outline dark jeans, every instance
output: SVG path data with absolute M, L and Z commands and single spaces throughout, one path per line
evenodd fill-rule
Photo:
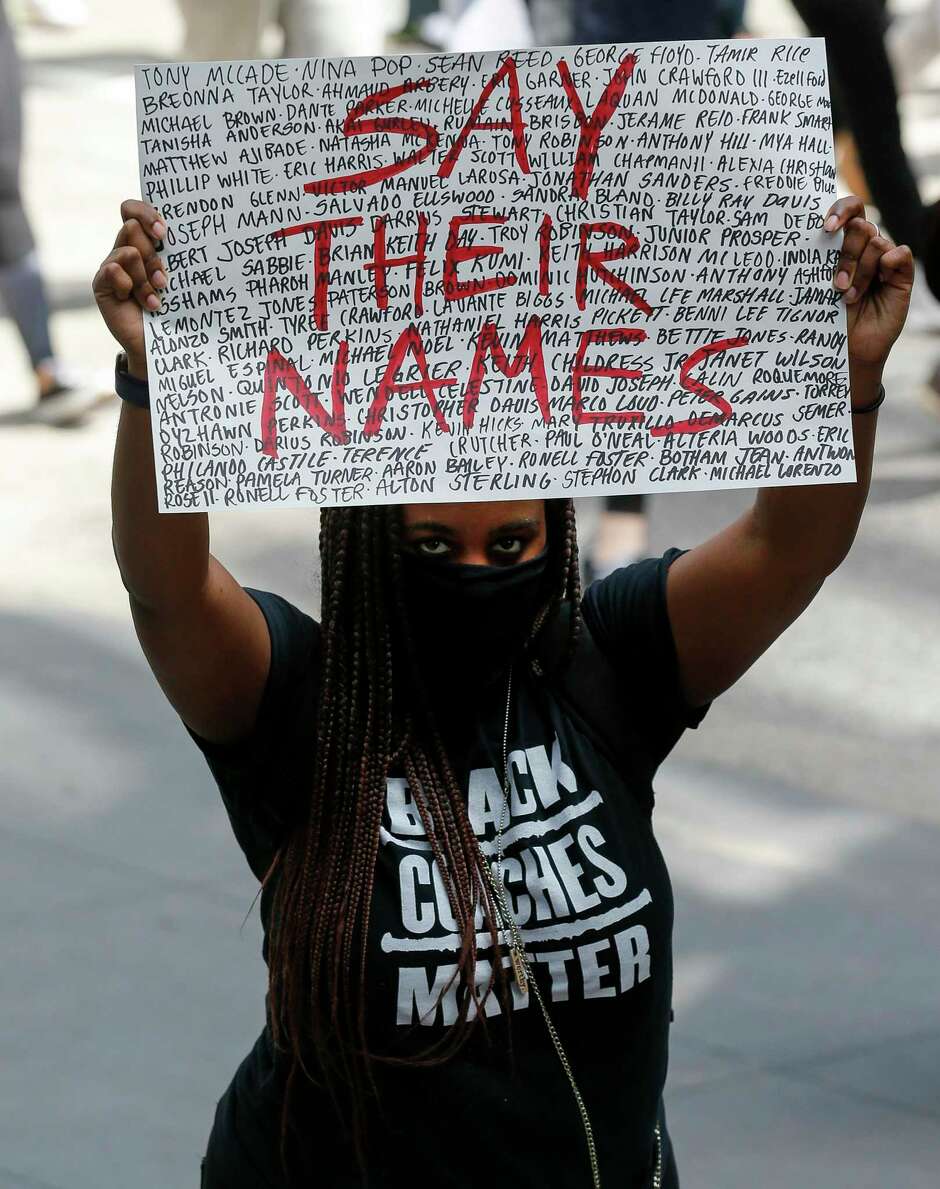
M 895 83 L 884 45 L 885 0 L 852 0 L 850 14 L 846 0 L 793 0 L 793 5 L 813 36 L 826 38 L 836 118 L 852 130 L 870 190 L 888 231 L 896 241 L 909 244 L 918 258 L 924 253 L 925 215 L 917 184 L 902 144 Z M 728 31 L 728 0 L 574 0 L 574 39 L 575 43 L 714 38 Z
M 22 128 L 20 67 L 12 35 L 3 4 L 0 0 L 0 310 L 6 310 L 15 323 L 34 367 L 51 359 L 53 354 L 49 331 L 47 299 L 34 252 L 34 240 L 21 199 L 19 178 Z
M 631 42 L 715 38 L 723 36 L 726 28 L 723 18 L 727 6 L 724 0 L 574 0 L 574 43 Z
M 22 129 L 20 68 L 10 27 L 4 9 L 3 0 L 0 0 L 0 267 L 17 263 L 30 253 L 34 247 L 33 239 L 20 196 L 19 173 Z
M 741 6 L 732 0 L 600 0 L 575 0 L 573 14 L 573 41 L 577 44 L 588 43 L 657 41 L 718 38 L 729 32 L 741 14 Z M 607 496 L 606 505 L 607 511 L 643 513 L 644 500 L 642 495 Z

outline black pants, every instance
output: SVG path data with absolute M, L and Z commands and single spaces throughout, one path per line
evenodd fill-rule
M 654 4 L 643 0 L 577 0 L 573 12 L 573 43 L 579 44 L 719 38 L 728 32 L 728 21 L 734 22 L 733 12 L 740 16 L 739 8 L 725 0 L 655 0 Z M 607 511 L 643 513 L 644 500 L 642 495 L 607 496 L 605 504 Z
M 708 39 L 722 36 L 724 30 L 722 0 L 626 0 L 577 0 L 574 6 L 574 43 L 663 41 L 681 39 Z
M 853 0 L 850 6 L 843 0 L 791 0 L 813 36 L 825 37 L 837 117 L 852 131 L 869 188 L 888 231 L 897 242 L 908 244 L 918 258 L 924 253 L 925 214 L 916 181 L 902 143 L 895 82 L 883 41 L 886 25 L 885 0 Z

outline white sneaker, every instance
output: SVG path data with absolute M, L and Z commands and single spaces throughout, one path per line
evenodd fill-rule
M 70 426 L 79 422 L 92 410 L 110 395 L 88 384 L 63 385 L 48 396 L 41 397 L 34 408 L 32 419 L 41 423 L 58 427 Z
M 419 35 L 422 41 L 434 48 L 442 49 L 447 46 L 454 24 L 452 17 L 436 10 L 424 17 L 419 24 Z
M 29 0 L 28 11 L 32 23 L 56 29 L 77 29 L 88 23 L 89 13 L 85 0 Z

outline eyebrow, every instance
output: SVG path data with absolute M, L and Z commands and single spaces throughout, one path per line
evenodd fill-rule
M 535 518 L 522 518 L 501 524 L 492 529 L 489 535 L 490 539 L 501 537 L 525 529 L 538 529 L 539 521 Z M 418 531 L 430 531 L 442 535 L 455 536 L 455 530 L 452 526 L 439 522 L 426 520 L 412 523 L 407 526 L 407 532 L 412 533 Z
M 539 525 L 539 521 L 534 518 L 520 518 L 515 520 L 503 523 L 492 530 L 490 534 L 491 539 L 497 537 L 508 535 L 514 532 L 525 529 L 538 529 Z
M 417 531 L 432 531 L 444 535 L 453 535 L 454 529 L 450 526 L 443 523 L 425 520 L 411 523 L 406 526 L 406 532 L 411 533 Z

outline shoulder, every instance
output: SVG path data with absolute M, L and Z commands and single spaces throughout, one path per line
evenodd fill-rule
M 619 569 L 589 586 L 582 600 L 582 612 L 589 630 L 603 651 L 615 653 L 632 637 L 634 644 L 666 637 L 671 641 L 666 590 L 669 567 L 685 551 L 671 547 L 659 557 L 651 557 Z
M 617 676 L 621 688 L 638 719 L 652 725 L 668 742 L 658 750 L 661 760 L 675 743 L 682 728 L 697 726 L 705 715 L 708 705 L 693 707 L 686 700 L 681 685 L 677 650 L 668 608 L 667 585 L 670 566 L 686 551 L 671 547 L 662 554 L 620 569 L 589 587 L 582 600 L 584 622 L 594 646 Z
M 289 677 L 306 672 L 318 660 L 320 641 L 320 626 L 310 615 L 276 593 L 245 587 L 245 591 L 255 602 L 262 612 L 268 628 L 271 644 L 271 671 L 268 682 L 270 688 L 273 676 Z
M 270 659 L 265 682 L 253 727 L 246 735 L 226 743 L 214 743 L 204 739 L 187 727 L 191 736 L 213 765 L 224 765 L 228 768 L 249 767 L 273 750 L 272 744 L 290 734 L 292 724 L 298 717 L 301 705 L 314 695 L 318 684 L 320 645 L 320 626 L 312 617 L 281 596 L 271 592 L 245 587 L 245 591 L 259 607 L 266 623 L 270 639 Z
M 271 639 L 271 661 L 255 724 L 248 735 L 228 744 L 211 743 L 186 728 L 205 757 L 219 789 L 237 839 L 257 877 L 262 880 L 286 832 L 295 821 L 313 762 L 312 725 L 315 720 L 319 676 L 320 626 L 314 618 L 278 594 L 246 587 L 246 593 L 257 603 L 265 619 Z

